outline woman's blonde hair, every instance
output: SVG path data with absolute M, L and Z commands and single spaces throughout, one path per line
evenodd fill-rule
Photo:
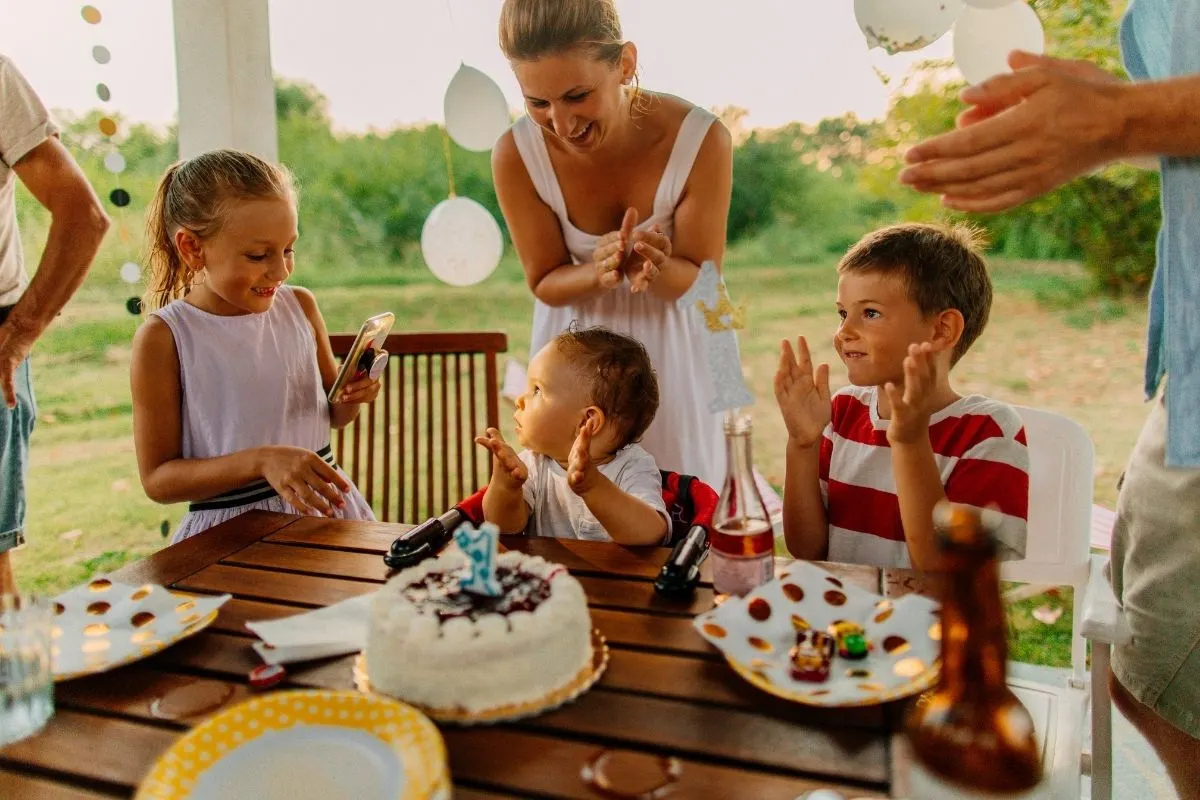
M 218 149 L 172 164 L 161 178 L 147 213 L 147 240 L 150 278 L 143 304 L 150 309 L 159 308 L 187 294 L 193 282 L 194 273 L 183 260 L 174 243 L 175 233 L 182 227 L 203 240 L 216 235 L 223 225 L 231 201 L 273 198 L 296 200 L 296 190 L 290 171 L 251 154 L 231 149 Z
M 505 0 L 500 13 L 499 36 L 501 50 L 510 61 L 532 61 L 579 47 L 587 47 L 597 59 L 615 65 L 619 62 L 624 45 L 619 18 L 613 0 Z
M 596 59 L 614 67 L 618 65 L 627 42 L 623 38 L 619 17 L 613 0 L 504 0 L 499 20 L 499 43 L 502 51 L 511 62 L 531 61 L 583 47 Z M 630 114 L 646 112 L 648 108 L 636 71 L 633 76 L 634 90 Z

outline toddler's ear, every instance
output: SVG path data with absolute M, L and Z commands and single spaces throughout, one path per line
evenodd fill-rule
M 583 413 L 583 417 L 580 424 L 580 429 L 587 428 L 589 433 L 594 436 L 599 434 L 604 426 L 606 419 L 604 412 L 599 408 L 595 406 L 589 406 Z

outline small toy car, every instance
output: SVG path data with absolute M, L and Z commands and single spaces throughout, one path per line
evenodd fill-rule
M 863 628 L 856 623 L 843 620 L 839 620 L 830 624 L 827 629 L 829 635 L 835 640 L 837 653 L 840 657 L 852 660 L 864 659 L 868 654 L 870 648 Z
M 794 680 L 810 682 L 823 682 L 828 679 L 834 655 L 834 638 L 823 631 L 809 629 L 796 633 L 796 643 L 788 654 L 792 664 L 791 674 Z

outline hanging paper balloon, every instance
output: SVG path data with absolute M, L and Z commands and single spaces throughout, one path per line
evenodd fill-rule
M 970 6 L 963 9 L 954 27 L 953 54 L 956 65 L 969 83 L 976 84 L 996 75 L 1008 72 L 1007 56 L 1014 50 L 1023 50 L 1039 54 L 1044 52 L 1044 32 L 1036 12 L 1022 0 L 1018 0 L 995 9 L 987 9 Z
M 140 315 L 142 311 L 142 300 L 138 297 L 129 297 L 126 302 L 126 310 L 133 315 Z
M 454 141 L 464 148 L 473 151 L 488 151 L 509 126 L 510 120 L 508 105 L 499 86 L 483 72 L 462 63 L 448 86 L 444 99 L 444 114 L 447 131 Z
M 110 172 L 116 174 L 123 172 L 126 167 L 126 161 L 123 155 L 117 151 L 113 151 L 106 155 L 103 162 L 106 169 Z
M 111 59 L 111 53 L 105 46 L 95 46 L 92 52 L 94 60 L 100 64 L 107 64 Z
M 1014 2 L 1024 2 L 1024 0 L 962 0 L 966 5 L 983 9 L 995 9 Z
M 97 95 L 101 101 L 108 102 L 111 98 L 111 93 L 108 86 L 102 83 L 98 83 L 96 89 Z
M 499 226 L 490 212 L 476 201 L 465 197 L 452 197 L 436 205 L 427 218 L 422 229 L 421 246 L 424 259 L 434 275 L 447 284 L 462 287 L 479 283 L 488 277 L 498 265 L 503 252 L 503 241 Z
M 962 7 L 962 0 L 854 0 L 854 9 L 856 20 L 867 41 L 869 48 L 880 47 L 890 54 L 921 49 L 936 41 L 950 29 Z
M 110 201 L 114 206 L 121 207 L 128 206 L 131 200 L 129 193 L 125 190 L 121 188 L 117 188 L 112 190 L 109 196 Z
M 132 262 L 125 262 L 120 269 L 120 276 L 123 281 L 127 283 L 134 284 L 138 283 L 141 279 L 141 268 L 139 264 Z

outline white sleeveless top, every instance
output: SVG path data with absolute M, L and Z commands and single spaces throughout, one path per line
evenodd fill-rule
M 315 333 L 291 286 L 281 286 L 267 312 L 232 316 L 214 315 L 179 299 L 152 313 L 170 326 L 180 366 L 181 402 L 181 456 L 186 459 L 212 458 L 266 445 L 290 445 L 315 451 L 330 443 L 330 413 L 318 366 Z M 292 514 L 303 513 L 276 496 L 235 508 L 188 511 L 172 538 L 172 544 L 254 508 Z M 338 518 L 374 520 L 374 514 L 354 485 L 344 497 L 347 506 L 334 512 Z
M 661 402 L 655 419 L 640 443 L 654 457 L 660 469 L 695 475 L 719 491 L 725 475 L 724 438 L 721 415 L 707 411 L 711 385 L 700 327 L 693 314 L 648 292 L 632 294 L 627 279 L 610 291 L 578 305 L 551 307 L 536 299 L 530 348 L 531 356 L 575 321 L 581 327 L 601 325 L 640 340 L 646 347 L 658 376 Z M 540 128 L 526 116 L 517 121 L 512 129 L 517 148 L 540 198 L 557 214 L 566 245 L 575 263 L 589 263 L 600 235 L 582 231 L 572 223 Z M 700 108 L 693 108 L 683 120 L 655 196 L 651 216 L 635 228 L 642 231 L 657 223 L 668 237 L 673 236 L 673 216 L 701 145 L 716 116 Z

